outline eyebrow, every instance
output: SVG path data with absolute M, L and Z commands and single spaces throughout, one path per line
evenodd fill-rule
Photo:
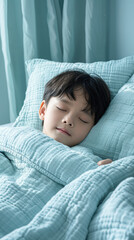
M 61 101 L 69 105 L 71 105 L 71 101 L 68 100 L 64 98 L 60 98 Z

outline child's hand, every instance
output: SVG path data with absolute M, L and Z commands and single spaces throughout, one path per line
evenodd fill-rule
M 99 166 L 104 165 L 111 163 L 112 163 L 112 160 L 110 159 L 104 159 L 106 160 L 102 160 L 97 163 Z

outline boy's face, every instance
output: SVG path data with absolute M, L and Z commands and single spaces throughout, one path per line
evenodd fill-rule
M 65 94 L 61 97 L 52 97 L 49 101 L 48 105 L 46 105 L 45 101 L 42 102 L 39 111 L 39 116 L 41 120 L 44 120 L 43 131 L 43 133 L 59 142 L 71 147 L 72 146 L 79 144 L 87 135 L 93 126 L 94 124 L 94 115 L 91 115 L 91 111 L 89 109 L 88 113 L 85 109 L 87 105 L 87 102 L 84 96 L 83 89 L 79 89 L 74 91 L 74 93 L 76 100 L 71 99 Z

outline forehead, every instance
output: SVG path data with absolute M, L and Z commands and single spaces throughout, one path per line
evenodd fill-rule
M 70 96 L 68 96 L 68 95 L 64 93 L 62 96 L 58 97 L 61 102 L 65 103 L 71 106 L 72 104 L 72 106 L 75 105 L 79 106 L 80 109 L 84 109 L 88 110 L 90 109 L 90 105 L 88 101 L 89 97 L 90 96 L 86 96 L 84 90 L 82 89 L 75 89 L 74 92 L 74 99 Z
M 75 90 L 74 88 L 73 94 L 74 92 L 74 97 L 76 101 L 80 100 L 84 103 L 87 104 L 87 100 L 89 99 L 88 94 L 81 88 L 76 88 Z

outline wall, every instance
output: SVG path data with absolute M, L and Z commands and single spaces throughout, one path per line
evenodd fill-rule
M 122 57 L 130 55 L 134 55 L 134 1 L 132 0 L 118 0 L 117 3 L 117 42 L 117 47 L 118 51 L 117 52 L 118 56 Z
M 134 21 L 134 0 L 111 0 L 109 3 L 109 12 L 110 16 L 108 25 L 110 29 L 108 29 L 109 35 L 109 45 L 108 50 L 109 48 L 108 57 L 110 59 L 119 59 L 130 55 L 134 55 L 134 27 L 133 29 Z

